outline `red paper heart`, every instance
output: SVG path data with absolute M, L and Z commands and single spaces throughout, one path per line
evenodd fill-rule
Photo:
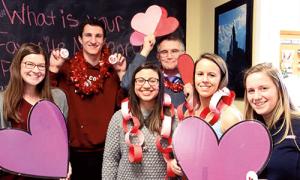
M 178 61 L 178 69 L 182 78 L 184 83 L 186 84 L 189 83 L 193 83 L 193 77 L 194 63 L 193 59 L 187 54 L 183 54 L 179 56 Z
M 160 20 L 157 26 L 154 34 L 156 37 L 163 36 L 169 34 L 173 32 L 178 28 L 179 24 L 178 20 L 176 18 L 172 17 L 166 17 L 162 16 L 160 19 Z M 163 14 L 164 16 L 164 13 Z

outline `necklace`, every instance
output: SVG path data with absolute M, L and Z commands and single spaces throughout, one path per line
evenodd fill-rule
M 140 163 L 142 160 L 142 155 L 143 151 L 142 146 L 145 140 L 144 136 L 142 132 L 139 128 L 140 128 L 140 122 L 138 118 L 132 115 L 130 111 L 130 107 L 128 98 L 122 101 L 121 110 L 123 118 L 122 124 L 125 135 L 125 141 L 129 148 L 128 155 L 129 161 L 132 163 Z M 173 117 L 174 117 L 174 108 L 171 102 L 171 97 L 165 93 L 163 107 L 167 107 L 171 109 L 171 116 L 165 115 L 162 109 L 161 115 L 162 125 L 160 135 L 157 135 L 156 141 L 156 145 L 157 149 L 161 152 L 167 165 L 167 177 L 174 177 L 175 175 L 171 168 L 171 163 L 172 159 L 170 155 L 172 151 L 172 138 L 171 134 Z M 134 143 L 131 142 L 131 137 L 135 137 L 138 141 Z M 132 128 L 128 129 L 129 122 L 132 121 Z M 163 144 L 161 142 L 167 142 L 167 145 Z
M 167 78 L 165 78 L 164 83 L 165 88 L 167 88 L 171 90 L 176 93 L 183 91 L 184 88 L 184 84 L 180 83 L 181 82 L 173 83 Z
M 212 127 L 219 119 L 220 115 L 223 108 L 232 104 L 235 98 L 235 94 L 234 92 L 229 90 L 229 89 L 225 87 L 221 89 L 220 89 L 214 93 L 210 100 L 209 106 L 202 109 L 198 116 L 203 120 L 206 120 Z M 186 102 L 178 106 L 177 111 L 179 120 L 182 121 L 185 117 L 183 111 L 183 106 L 185 106 L 188 111 L 189 115 L 190 116 L 194 116 L 195 113 L 197 113 L 197 109 L 196 112 L 193 107 L 190 106 L 188 102 Z
M 103 88 L 105 80 L 111 76 L 111 73 L 109 72 L 112 67 L 108 61 L 109 53 L 110 55 L 109 49 L 105 46 L 103 46 L 100 59 L 99 62 L 99 71 L 98 75 L 94 76 L 88 74 L 87 69 L 87 63 L 83 56 L 83 52 L 81 51 L 76 53 L 75 56 L 71 62 L 71 67 L 70 78 L 73 83 L 75 87 L 75 93 L 79 94 L 83 97 L 86 95 L 96 94 L 103 90 Z

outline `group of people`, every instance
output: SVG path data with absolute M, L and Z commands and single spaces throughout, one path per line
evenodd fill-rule
M 185 175 L 173 153 L 171 139 L 179 120 L 176 109 L 189 98 L 193 98 L 192 109 L 192 115 L 197 116 L 210 123 L 219 139 L 227 129 L 244 119 L 248 120 L 257 119 L 266 125 L 272 135 L 273 149 L 269 162 L 259 176 L 271 180 L 287 179 L 292 180 L 300 179 L 300 114 L 291 102 L 279 72 L 269 64 L 257 64 L 245 72 L 244 80 L 245 92 L 245 110 L 244 117 L 231 102 L 235 96 L 226 88 L 228 81 L 228 70 L 225 61 L 216 54 L 208 53 L 201 55 L 194 65 L 193 88 L 185 87 L 177 67 L 178 56 L 185 53 L 184 44 L 180 38 L 172 35 L 162 38 L 157 44 L 157 58 L 159 65 L 148 61 L 147 57 L 156 44 L 156 39 L 152 34 L 145 37 L 142 49 L 127 67 L 126 58 L 116 53 L 117 63 L 112 65 L 108 60 L 110 53 L 108 48 L 105 44 L 106 36 L 104 25 L 95 19 L 89 19 L 82 23 L 78 39 L 83 48 L 69 60 L 62 59 L 58 49 L 53 51 L 49 59 L 41 47 L 30 43 L 23 44 L 15 55 L 10 68 L 10 81 L 5 91 L 0 93 L 0 128 L 12 127 L 27 130 L 27 116 L 32 106 L 41 99 L 47 99 L 56 103 L 66 117 L 69 133 L 71 179 L 150 179 L 181 178 Z M 206 115 L 202 115 L 212 103 L 215 93 L 225 93 L 229 98 L 220 105 L 214 104 L 218 112 L 210 112 Z M 13 179 L 29 179 L 29 178 L 2 172 L 0 178 Z M 190 108 L 182 116 L 191 116 Z M 128 95 L 128 99 L 123 100 Z

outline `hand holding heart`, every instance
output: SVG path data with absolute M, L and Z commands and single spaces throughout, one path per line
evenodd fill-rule
M 147 9 L 145 13 L 138 13 L 132 18 L 131 23 L 131 27 L 135 30 L 131 35 L 130 39 L 130 43 L 135 46 L 139 46 L 143 44 L 143 38 L 147 35 L 153 34 L 157 37 L 169 34 L 173 32 L 178 28 L 179 24 L 178 20 L 176 18 L 172 17 L 167 17 L 168 15 L 166 9 L 162 7 L 156 5 L 152 5 Z

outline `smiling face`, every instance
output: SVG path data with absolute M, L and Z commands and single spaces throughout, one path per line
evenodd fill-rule
M 135 93 L 140 100 L 140 103 L 155 103 L 155 99 L 157 96 L 159 92 L 159 75 L 154 70 L 150 69 L 143 69 L 135 74 L 135 82 L 134 89 Z
M 36 86 L 41 82 L 42 82 L 45 77 L 46 71 L 45 63 L 45 59 L 43 55 L 41 54 L 28 54 L 30 55 L 26 55 L 21 62 L 21 64 L 20 73 L 22 78 L 25 83 L 25 86 L 29 87 L 30 86 Z
M 206 59 L 201 59 L 197 64 L 195 68 L 194 80 L 195 82 L 195 87 L 199 95 L 199 98 L 211 98 L 212 95 L 218 90 L 221 79 L 221 73 L 220 69 L 217 64 L 216 64 L 210 60 Z
M 246 96 L 248 101 L 250 105 L 257 114 L 262 115 L 265 120 L 269 119 L 269 118 L 272 114 L 275 107 L 278 101 L 279 97 L 277 88 L 271 78 L 264 73 L 262 72 L 258 72 L 251 74 L 247 77 L 246 82 Z
M 177 69 L 178 61 L 178 57 L 182 54 L 184 53 L 184 48 L 179 41 L 173 40 L 164 40 L 159 44 L 157 57 L 161 64 L 164 70 L 175 70 Z
M 103 30 L 100 26 L 92 25 L 86 24 L 83 29 L 82 35 L 77 38 L 79 38 L 79 42 L 81 43 L 83 48 L 83 52 L 85 56 L 95 56 L 99 55 L 103 46 L 105 42 L 105 39 Z

